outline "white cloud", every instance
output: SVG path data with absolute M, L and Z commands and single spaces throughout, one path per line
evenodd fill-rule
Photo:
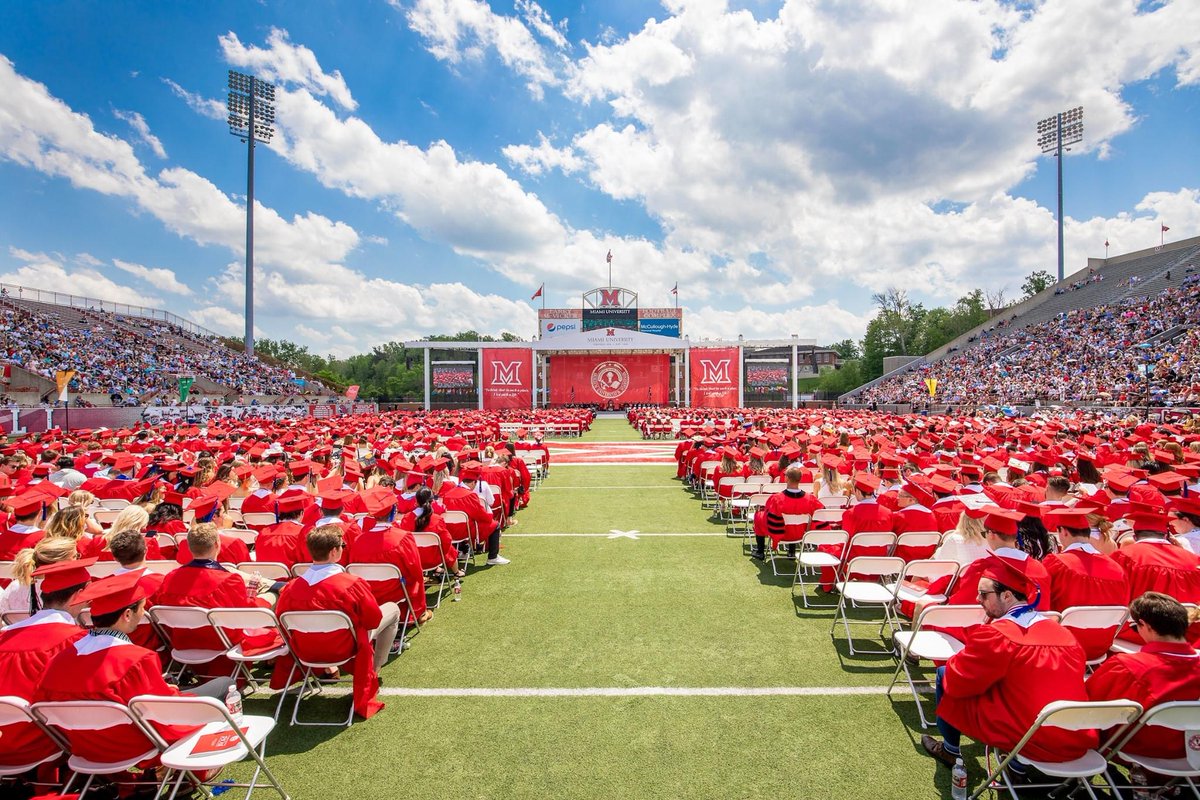
M 113 109 L 114 116 L 128 123 L 138 136 L 141 141 L 148 146 L 155 155 L 163 159 L 168 156 L 161 142 L 151 131 L 148 124 L 140 113 Z
M 528 174 L 539 175 L 546 171 L 557 169 L 568 175 L 581 170 L 584 166 L 584 161 L 569 147 L 559 149 L 550 143 L 546 136 L 539 131 L 538 135 L 539 141 L 538 146 L 522 145 L 510 145 L 503 148 L 504 155 L 512 163 Z
M 249 69 L 258 77 L 268 81 L 277 81 L 298 84 L 315 94 L 330 97 L 344 109 L 352 111 L 358 107 L 340 72 L 324 73 L 315 55 L 308 47 L 291 44 L 286 31 L 274 27 L 267 36 L 267 49 L 244 46 L 232 31 L 218 38 L 224 55 L 229 64 Z
M 544 87 L 556 85 L 560 82 L 546 53 L 531 31 L 531 27 L 556 48 L 564 48 L 567 43 L 546 12 L 532 0 L 522 0 L 517 4 L 526 22 L 514 17 L 495 14 L 484 0 L 417 0 L 405 14 L 409 26 L 425 39 L 427 50 L 438 59 L 453 64 L 481 58 L 490 50 L 494 50 L 505 65 L 526 79 L 529 90 L 537 99 L 542 97 Z M 399 0 L 391 0 L 393 5 L 400 9 Z
M 205 98 L 201 95 L 190 92 L 169 78 L 161 78 L 162 82 L 166 84 L 176 96 L 184 100 L 188 106 L 201 115 L 211 119 L 223 121 L 227 120 L 227 109 L 225 103 L 217 100 Z
M 179 295 L 192 295 L 191 288 L 179 281 L 172 270 L 164 268 L 151 268 L 138 264 L 113 258 L 112 263 L 118 268 L 137 277 L 155 287 L 163 291 Z
M 162 298 L 142 294 L 133 288 L 116 283 L 86 264 L 71 265 L 59 256 L 10 247 L 9 252 L 11 259 L 20 265 L 0 274 L 0 282 L 55 292 L 65 292 L 78 296 L 150 307 L 162 307 Z

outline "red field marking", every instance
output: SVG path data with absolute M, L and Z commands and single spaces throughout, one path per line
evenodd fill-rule
M 675 464 L 674 453 L 675 444 L 628 442 L 556 442 L 550 445 L 551 465 L 614 464 L 646 465 Z

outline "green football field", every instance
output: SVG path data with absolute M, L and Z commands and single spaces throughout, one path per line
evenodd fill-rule
M 386 708 L 372 719 L 346 728 L 291 728 L 283 721 L 269 740 L 269 763 L 294 798 L 684 798 L 948 798 L 948 772 L 920 753 L 913 701 L 902 687 L 893 703 L 882 693 L 895 667 L 890 656 L 847 657 L 840 631 L 836 647 L 828 635 L 832 612 L 797 609 L 787 579 L 776 579 L 743 555 L 742 547 L 674 477 L 673 466 L 570 466 L 552 463 L 549 477 L 502 541 L 510 566 L 472 569 L 459 603 L 445 602 L 407 651 L 382 670 Z M 629 440 L 631 431 L 622 419 L 598 420 L 584 442 Z M 306 700 L 304 711 L 344 717 L 349 697 Z M 263 714 L 270 701 L 249 699 L 246 710 Z M 971 766 L 973 784 L 982 777 L 978 761 Z

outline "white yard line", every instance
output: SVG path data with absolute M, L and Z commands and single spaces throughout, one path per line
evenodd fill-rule
M 672 485 L 618 485 L 596 486 L 545 486 L 539 487 L 537 491 L 555 490 L 558 491 L 566 490 L 581 491 L 586 491 L 598 489 L 611 490 L 631 490 L 654 489 L 672 489 L 677 491 L 681 488 L 680 484 L 674 484 Z
M 439 687 L 419 688 L 383 686 L 378 693 L 382 696 L 401 697 L 453 697 L 560 698 L 591 697 L 758 697 L 781 696 L 816 697 L 835 696 L 877 696 L 886 694 L 887 686 L 835 687 L 644 687 L 513 687 L 491 688 L 467 687 Z M 323 690 L 324 695 L 344 696 L 350 693 L 350 688 L 334 687 Z
M 613 533 L 572 533 L 568 532 L 554 533 L 510 533 L 506 531 L 502 534 L 502 538 L 601 538 L 613 538 Z M 716 532 L 691 532 L 669 533 L 647 533 L 637 532 L 637 538 L 650 537 L 716 537 L 731 538 L 728 533 Z

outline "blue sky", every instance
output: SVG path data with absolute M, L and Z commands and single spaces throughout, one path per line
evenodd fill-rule
M 1085 108 L 1085 142 L 1067 158 L 1067 272 L 1081 268 L 1111 240 L 1114 254 L 1156 245 L 1164 222 L 1172 240 L 1199 233 L 1200 6 L 1187 2 L 920 2 L 907 8 L 871 1 L 550 3 L 414 0 L 351 3 L 266 1 L 253 4 L 26 3 L 7 10 L 0 45 L 0 281 L 164 307 L 223 333 L 241 331 L 245 151 L 222 120 L 226 69 L 250 71 L 279 85 L 279 136 L 257 152 L 258 334 L 295 339 L 319 351 L 348 355 L 382 342 L 468 328 L 534 334 L 533 290 L 545 282 L 549 304 L 578 304 L 579 293 L 605 282 L 605 252 L 614 252 L 614 281 L 640 292 L 643 305 L 667 305 L 676 280 L 692 336 L 803 337 L 826 341 L 862 335 L 874 290 L 896 284 L 926 303 L 947 303 L 974 287 L 1017 289 L 1028 271 L 1055 266 L 1055 164 L 1036 153 L 1036 120 L 1081 103 Z

